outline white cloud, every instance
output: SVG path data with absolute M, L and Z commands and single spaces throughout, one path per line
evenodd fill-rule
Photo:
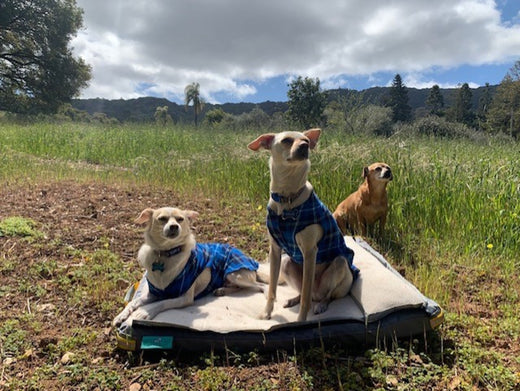
M 342 0 L 327 1 L 267 0 L 256 2 L 237 0 L 176 0 L 132 1 L 78 0 L 78 5 L 83 8 L 85 28 L 72 43 L 76 53 L 93 66 L 93 79 L 89 88 L 83 92 L 83 97 L 129 98 L 144 94 L 182 98 L 185 85 L 195 81 L 200 82 L 202 95 L 209 101 L 215 101 L 214 95 L 221 92 L 244 99 L 256 93 L 256 88 L 249 81 L 261 82 L 271 77 L 282 75 L 300 75 L 320 78 L 323 86 L 348 87 L 348 77 L 363 75 L 369 78 L 376 72 L 414 73 L 419 81 L 426 79 L 419 76 L 435 67 L 456 67 L 462 64 L 484 64 L 505 62 L 520 56 L 520 24 L 501 24 L 500 14 L 492 0 L 397 0 L 390 2 L 371 0 L 346 1 Z
M 437 85 L 441 88 L 449 89 L 450 88 L 460 88 L 462 83 L 458 82 L 454 83 L 446 83 L 438 82 L 430 78 L 426 80 L 424 75 L 420 73 L 409 73 L 403 78 L 403 82 L 405 86 L 412 87 L 420 89 L 430 89 L 433 85 Z M 476 88 L 480 86 L 476 83 L 468 82 L 468 86 L 471 88 Z M 393 79 L 386 84 L 386 86 L 391 86 Z

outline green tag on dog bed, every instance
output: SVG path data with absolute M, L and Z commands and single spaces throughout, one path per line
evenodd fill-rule
M 172 349 L 173 345 L 173 336 L 142 336 L 141 347 L 142 350 L 151 349 Z

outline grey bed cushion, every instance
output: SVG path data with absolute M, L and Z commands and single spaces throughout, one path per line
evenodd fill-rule
M 405 279 L 378 253 L 362 239 L 346 236 L 346 244 L 355 251 L 354 262 L 360 270 L 359 278 L 355 281 L 351 292 L 347 297 L 331 302 L 327 311 L 319 315 L 309 314 L 306 322 L 297 323 L 298 307 L 283 308 L 284 301 L 298 294 L 287 285 L 279 285 L 277 291 L 277 300 L 270 320 L 258 319 L 266 301 L 264 294 L 256 292 L 242 291 L 224 297 L 207 296 L 198 300 L 190 307 L 165 311 L 152 320 L 135 322 L 131 328 L 124 331 L 125 336 L 130 336 L 133 328 L 144 328 L 150 332 L 154 327 L 161 328 L 169 327 L 221 335 L 241 333 L 267 333 L 285 328 L 301 327 L 321 327 L 325 324 L 344 324 L 356 325 L 356 331 L 361 326 L 367 328 L 369 324 L 379 323 L 378 327 L 387 320 L 394 331 L 401 321 L 406 330 L 414 330 L 414 325 L 410 326 L 409 322 L 418 322 L 416 330 L 422 330 L 426 327 L 420 323 L 433 317 L 441 316 L 438 323 L 442 321 L 442 311 L 436 303 L 423 295 L 418 289 Z M 388 319 L 392 314 L 406 315 L 407 310 L 412 310 L 411 317 Z M 269 268 L 268 264 L 261 264 L 261 268 Z M 347 337 L 350 330 L 344 328 Z M 140 287 L 145 282 L 143 278 Z

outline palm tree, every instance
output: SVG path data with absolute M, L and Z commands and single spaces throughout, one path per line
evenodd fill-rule
M 187 108 L 191 102 L 193 102 L 195 122 L 195 126 L 197 126 L 197 119 L 199 114 L 201 113 L 204 106 L 204 100 L 200 97 L 200 93 L 199 89 L 200 87 L 199 83 L 193 82 L 185 87 L 185 108 Z

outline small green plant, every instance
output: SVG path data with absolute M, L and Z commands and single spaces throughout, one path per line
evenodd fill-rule
M 29 345 L 27 337 L 27 331 L 23 329 L 21 323 L 15 319 L 8 319 L 0 327 L 0 361 L 2 361 L 8 357 L 15 357 L 23 353 L 24 351 Z
M 201 389 L 208 390 L 230 390 L 232 383 L 232 379 L 227 372 L 222 368 L 211 366 L 210 367 L 203 369 L 198 370 L 195 375 L 195 377 L 200 385 Z
M 43 233 L 35 229 L 37 223 L 30 219 L 17 216 L 9 217 L 0 221 L 0 236 L 15 236 L 35 238 L 40 238 L 44 236 Z

